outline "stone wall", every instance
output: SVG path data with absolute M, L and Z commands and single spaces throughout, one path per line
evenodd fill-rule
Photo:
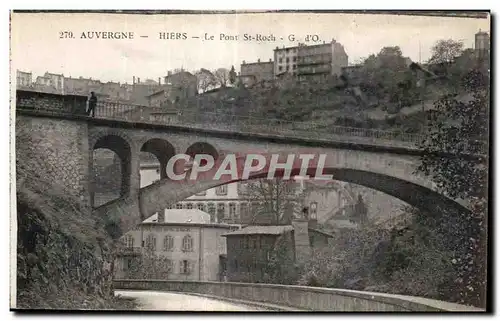
M 146 290 L 206 294 L 223 298 L 238 299 L 266 303 L 315 311 L 343 311 L 347 312 L 370 311 L 421 311 L 459 311 L 463 312 L 484 311 L 478 308 L 440 301 L 416 297 L 372 292 L 366 292 L 350 290 L 285 285 L 224 282 L 207 282 L 140 280 L 114 280 L 114 288 L 122 290 Z
M 16 116 L 16 164 L 35 172 L 51 181 L 57 182 L 66 188 L 68 193 L 78 197 L 84 204 L 89 205 L 89 156 L 87 126 L 86 122 L 77 122 L 67 120 L 21 116 Z
M 16 90 L 16 108 L 31 109 L 43 111 L 54 111 L 85 115 L 87 98 L 86 96 L 68 95 L 60 95 L 41 92 Z

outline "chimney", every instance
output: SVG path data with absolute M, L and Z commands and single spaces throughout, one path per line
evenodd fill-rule
M 293 233 L 294 237 L 295 251 L 295 255 L 297 263 L 303 263 L 307 262 L 310 258 L 311 252 L 308 225 L 308 220 L 301 218 L 299 219 L 293 219 L 292 224 L 294 231 Z
M 272 62 L 272 59 L 270 57 L 269 62 Z
M 158 85 L 161 85 L 161 77 L 158 77 Z
M 158 212 L 157 221 L 159 223 L 164 223 L 165 221 L 165 210 L 162 210 Z
M 257 62 L 260 63 L 260 57 Z
M 245 64 L 245 60 L 243 60 L 242 64 Z
M 172 75 L 172 71 L 168 71 L 167 74 L 167 76 L 171 76 Z

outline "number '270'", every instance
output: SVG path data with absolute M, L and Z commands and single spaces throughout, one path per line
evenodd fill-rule
M 59 37 L 60 39 L 67 38 L 73 38 L 73 33 L 70 31 L 60 31 L 59 33 Z

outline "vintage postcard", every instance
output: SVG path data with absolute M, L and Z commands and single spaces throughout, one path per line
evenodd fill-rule
M 489 311 L 488 281 L 490 94 L 490 12 L 456 12 L 200 11 L 11 11 L 10 20 L 12 167 L 11 259 L 11 309 L 210 311 Z

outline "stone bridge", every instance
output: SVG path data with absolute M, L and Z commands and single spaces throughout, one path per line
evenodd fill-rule
M 315 133 L 320 138 L 300 137 L 295 130 L 295 135 L 287 135 L 289 128 L 278 134 L 269 134 L 258 127 L 252 131 L 240 123 L 229 124 L 231 131 L 217 124 L 166 124 L 160 121 L 137 121 L 115 117 L 89 118 L 81 114 L 86 97 L 37 94 L 18 92 L 16 124 L 17 145 L 16 150 L 18 160 L 27 159 L 33 155 L 44 155 L 34 164 L 49 178 L 60 183 L 89 207 L 93 205 L 92 195 L 93 151 L 102 148 L 111 150 L 117 154 L 121 161 L 121 187 L 120 198 L 93 209 L 97 215 L 106 215 L 116 222 L 117 236 L 127 231 L 142 220 L 174 203 L 201 191 L 242 179 L 227 174 L 215 180 L 212 172 L 203 173 L 196 179 L 170 180 L 166 174 L 166 166 L 171 157 L 180 153 L 194 156 L 200 154 L 211 154 L 218 163 L 231 154 L 243 156 L 250 153 L 263 155 L 268 161 L 272 154 L 279 154 L 281 163 L 290 155 L 308 154 L 314 156 L 308 167 L 307 174 L 313 177 L 323 174 L 332 175 L 333 179 L 357 184 L 372 188 L 401 199 L 411 205 L 433 212 L 450 207 L 459 210 L 468 210 L 462 201 L 452 200 L 441 194 L 428 178 L 416 173 L 421 152 L 411 139 L 396 139 L 397 135 L 389 133 L 366 135 L 350 135 L 347 129 L 342 137 L 337 129 L 333 135 Z M 161 181 L 140 189 L 140 151 L 154 154 L 161 165 Z M 267 165 L 249 175 L 248 179 L 266 177 L 270 169 Z M 295 161 L 289 169 L 292 176 L 303 174 Z M 186 164 L 178 160 L 173 172 L 182 173 Z M 326 155 L 324 163 L 320 165 L 320 155 Z M 237 166 L 241 172 L 241 160 Z M 282 170 L 276 175 L 284 175 Z M 242 129 L 234 128 L 241 125 Z

